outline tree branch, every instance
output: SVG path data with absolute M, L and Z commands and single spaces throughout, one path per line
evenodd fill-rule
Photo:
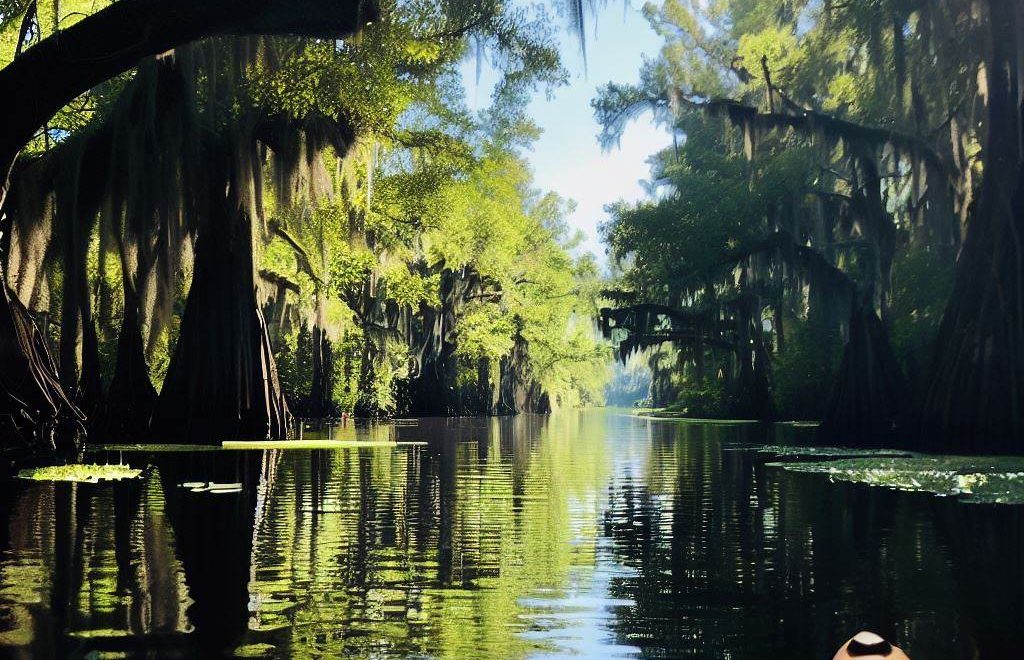
M 820 130 L 834 139 L 862 142 L 878 148 L 890 144 L 904 151 L 916 153 L 926 162 L 945 174 L 950 175 L 950 167 L 932 146 L 916 136 L 892 129 L 869 126 L 834 117 L 818 111 L 790 106 L 790 112 L 763 112 L 756 108 L 732 99 L 695 100 L 677 92 L 678 103 L 714 116 L 724 116 L 737 125 L 757 125 L 767 128 L 790 128 L 808 135 Z
M 296 255 L 299 266 L 304 271 L 321 287 L 325 285 L 323 279 L 318 275 L 313 267 L 308 251 L 275 220 L 271 220 L 269 224 L 269 228 L 271 232 L 283 240 L 292 248 Z
M 20 57 L 26 44 L 28 35 L 32 27 L 32 23 L 38 20 L 37 0 L 31 0 L 26 9 L 21 22 L 14 58 Z
M 5 124 L 0 133 L 0 175 L 5 180 L 0 192 L 0 203 L 6 192 L 6 180 L 17 154 L 31 138 L 34 132 L 67 103 L 96 85 L 130 68 L 146 57 L 164 52 L 182 44 L 215 34 L 290 34 L 328 38 L 347 36 L 378 14 L 373 0 L 141 0 L 120 0 L 67 28 L 39 42 L 0 71 L 0 99 L 4 99 Z

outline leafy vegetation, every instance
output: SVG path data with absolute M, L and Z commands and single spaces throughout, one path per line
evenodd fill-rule
M 592 103 L 606 144 L 615 145 L 627 123 L 647 110 L 674 132 L 674 146 L 652 156 L 651 199 L 637 204 L 615 203 L 602 233 L 622 274 L 606 294 L 611 304 L 602 311 L 603 329 L 623 358 L 644 351 L 653 369 L 652 404 L 696 413 L 769 419 L 822 419 L 820 442 L 868 445 L 897 441 L 931 448 L 943 444 L 967 451 L 1020 451 L 1021 350 L 1020 281 L 1010 264 L 1019 262 L 1020 207 L 1011 203 L 1023 180 L 1017 165 L 1004 170 L 1001 163 L 1018 162 L 1022 112 L 1014 78 L 1020 65 L 1021 19 L 1002 2 L 777 2 L 773 0 L 669 1 L 644 6 L 648 20 L 665 41 L 659 56 L 644 63 L 637 84 L 609 83 Z
M 62 481 L 92 483 L 108 480 L 134 479 L 139 477 L 143 471 L 126 465 L 94 464 L 71 464 L 65 465 L 48 466 L 21 470 L 18 474 L 19 478 L 37 481 Z
M 906 491 L 930 492 L 942 496 L 954 496 L 969 502 L 1009 504 L 1024 504 L 1024 464 L 1019 460 L 1004 458 L 975 459 L 960 457 L 914 457 L 910 458 L 853 458 L 815 462 L 786 462 L 769 464 L 792 471 L 827 475 L 829 479 L 878 486 Z
M 307 416 L 540 412 L 600 402 L 608 355 L 591 330 L 598 271 L 564 224 L 570 202 L 532 188 L 530 171 L 519 153 L 538 133 L 522 111 L 532 92 L 564 83 L 548 8 L 484 3 L 413 2 L 376 4 L 357 34 L 338 40 L 300 36 L 214 37 L 142 60 L 131 70 L 89 90 L 23 147 L 5 205 L 12 229 L 4 257 L 10 294 L 28 306 L 24 323 L 42 326 L 41 338 L 21 347 L 41 379 L 43 408 L 8 417 L 25 441 L 58 439 L 82 424 L 108 442 L 151 435 L 173 442 L 215 443 L 235 437 L 285 437 L 294 413 Z M 5 65 L 46 46 L 52 33 L 35 3 L 14 3 L 0 11 Z M 471 56 L 488 58 L 500 73 L 490 108 L 475 114 L 466 109 L 459 65 Z M 64 4 L 48 7 L 64 16 L 88 17 L 105 6 Z

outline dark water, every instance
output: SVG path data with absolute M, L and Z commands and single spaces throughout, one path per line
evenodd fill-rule
M 277 657 L 401 656 L 475 658 L 547 655 L 686 657 L 749 659 L 829 658 L 841 641 L 865 626 L 893 638 L 916 659 L 1024 657 L 1024 512 L 1021 507 L 962 503 L 946 498 L 829 482 L 824 476 L 780 471 L 738 445 L 765 441 L 762 428 L 639 420 L 610 410 L 497 420 L 438 420 L 360 431 L 358 435 L 428 441 L 428 445 L 316 451 L 124 454 L 137 467 L 151 466 L 142 480 L 112 484 L 6 482 L 0 506 L 0 653 L 6 657 L 215 657 L 232 654 Z M 243 482 L 238 494 L 191 493 L 177 484 L 207 480 Z

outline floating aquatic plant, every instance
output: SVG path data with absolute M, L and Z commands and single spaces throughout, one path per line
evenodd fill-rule
M 913 452 L 901 450 L 881 448 L 877 449 L 866 448 L 797 446 L 785 445 L 763 445 L 765 446 L 732 448 L 732 450 L 751 450 L 759 453 L 793 460 L 805 458 L 821 459 L 834 458 L 907 458 L 915 456 Z
M 188 482 L 183 482 L 180 487 L 187 489 L 191 492 L 196 493 L 228 494 L 233 493 L 240 493 L 243 489 L 243 484 L 237 482 L 225 483 L 190 481 Z
M 233 656 L 238 657 L 265 657 L 273 653 L 276 648 L 274 645 L 263 643 L 254 643 L 240 646 L 234 650 Z
M 371 447 L 389 447 L 419 445 L 425 445 L 427 442 L 399 442 L 388 440 L 379 441 L 375 440 L 292 440 L 272 441 L 224 441 L 222 445 L 224 449 L 245 450 L 290 449 L 341 449 Z
M 145 452 L 149 453 L 182 452 L 213 451 L 219 450 L 221 446 L 215 445 L 175 444 L 146 444 L 138 443 L 136 444 L 111 444 L 91 446 L 87 446 L 86 451 L 95 452 L 113 451 L 128 452 Z
M 99 629 L 92 629 L 73 631 L 69 631 L 68 635 L 74 637 L 84 639 L 111 638 L 123 638 L 132 636 L 132 631 L 124 629 L 103 628 Z
M 142 470 L 133 468 L 127 465 L 71 464 L 25 469 L 18 472 L 18 478 L 40 481 L 57 481 L 95 483 L 107 480 L 135 479 L 141 475 Z
M 826 474 L 831 480 L 867 484 L 905 491 L 930 492 L 940 496 L 955 496 L 973 502 L 1024 504 L 1024 458 L 1006 457 L 913 456 L 884 458 L 854 458 L 816 462 L 775 462 L 767 465 L 795 472 Z
M 668 420 L 705 425 L 736 425 L 759 424 L 759 420 L 747 419 L 725 419 L 703 418 L 690 417 L 680 412 L 661 410 L 641 411 L 639 408 L 633 415 L 641 419 L 649 419 Z

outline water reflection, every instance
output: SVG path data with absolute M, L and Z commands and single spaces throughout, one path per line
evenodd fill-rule
M 428 441 L 426 445 L 337 450 L 126 454 L 125 460 L 148 469 L 143 480 L 113 484 L 5 483 L 0 516 L 0 655 L 11 657 L 206 657 L 226 655 L 301 657 L 371 656 L 510 657 L 557 655 L 747 658 L 827 657 L 850 632 L 868 626 L 893 636 L 916 658 L 1019 657 L 1013 644 L 1024 625 L 1024 516 L 1018 506 L 969 505 L 924 494 L 898 493 L 772 469 L 745 445 L 769 440 L 761 428 L 640 420 L 608 411 L 504 419 L 429 420 L 356 430 L 328 429 L 329 436 Z M 178 486 L 185 481 L 242 482 L 242 493 L 194 493 Z
M 185 613 L 189 605 L 184 572 L 175 554 L 174 533 L 164 513 L 164 498 L 158 472 L 154 469 L 143 482 L 130 489 L 119 484 L 104 488 L 72 483 L 41 483 L 5 493 L 5 502 L 14 504 L 5 510 L 4 549 L 0 566 L 0 619 L 3 623 L 0 648 L 15 657 L 69 657 L 82 648 L 96 645 L 111 649 L 137 648 L 140 643 L 158 646 L 173 643 L 192 628 Z

